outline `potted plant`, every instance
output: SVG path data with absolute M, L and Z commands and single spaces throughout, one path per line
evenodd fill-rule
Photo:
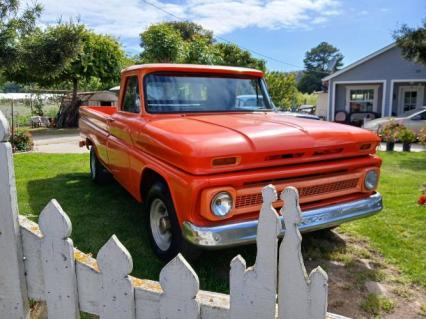
M 417 137 L 415 133 L 411 130 L 408 128 L 404 127 L 400 129 L 397 135 L 398 140 L 400 140 L 403 144 L 403 151 L 406 152 L 410 152 L 411 148 L 411 144 L 417 140 Z
M 420 144 L 425 145 L 426 145 L 426 126 L 424 127 L 419 131 L 418 138 Z
M 379 134 L 384 142 L 386 142 L 386 151 L 393 151 L 394 149 L 395 140 L 397 139 L 398 133 L 399 131 L 403 126 L 393 120 L 389 121 L 386 125 L 379 129 Z

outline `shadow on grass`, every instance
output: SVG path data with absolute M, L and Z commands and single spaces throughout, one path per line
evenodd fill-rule
M 426 171 L 426 153 L 424 153 L 423 156 L 424 157 L 416 158 L 409 157 L 401 159 L 398 165 L 402 169 L 408 169 L 414 171 Z
M 93 184 L 87 173 L 71 173 L 58 175 L 52 178 L 32 180 L 28 181 L 27 188 L 29 196 L 29 203 L 33 212 L 39 213 L 52 198 L 56 199 L 71 219 L 73 226 L 72 238 L 76 247 L 95 256 L 104 243 L 115 233 L 132 255 L 134 264 L 133 275 L 141 278 L 158 280 L 163 263 L 152 253 L 147 233 L 147 222 L 142 214 L 141 207 L 120 185 L 115 182 L 102 186 Z M 229 263 L 236 255 L 241 254 L 246 260 L 248 265 L 252 265 L 255 260 L 256 248 L 254 244 L 230 249 L 204 252 L 199 260 L 191 264 L 199 275 L 202 290 L 204 289 L 221 292 L 229 292 Z M 306 258 L 310 258 L 314 262 L 321 259 L 337 250 L 344 250 L 344 242 L 330 232 L 322 232 L 320 233 L 304 235 L 303 251 Z

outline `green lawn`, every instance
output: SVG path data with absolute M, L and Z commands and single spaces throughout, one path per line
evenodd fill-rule
M 163 265 L 151 252 L 140 207 L 124 190 L 115 183 L 102 187 L 92 184 L 89 178 L 88 155 L 79 155 L 17 154 L 15 158 L 16 175 L 20 213 L 36 221 L 40 212 L 51 198 L 56 198 L 70 217 L 73 224 L 72 240 L 79 249 L 95 254 L 112 234 L 116 234 L 133 256 L 134 266 L 133 274 L 139 277 L 156 280 Z M 372 245 L 381 251 L 387 260 L 397 264 L 411 281 L 426 284 L 426 208 L 418 206 L 415 202 L 418 197 L 421 184 L 426 181 L 426 154 L 388 154 L 380 153 L 384 160 L 384 165 L 380 190 L 384 195 L 385 210 L 375 217 L 345 225 L 343 230 L 362 235 L 369 238 Z M 201 259 L 193 265 L 199 276 L 202 289 L 225 292 L 228 290 L 229 263 L 236 254 L 243 254 L 249 266 L 254 262 L 255 246 L 249 246 L 204 253 Z M 305 251 L 314 250 L 324 241 L 316 240 L 316 235 L 305 235 L 305 243 L 310 246 Z
M 385 208 L 381 213 L 373 217 L 341 226 L 342 230 L 358 234 L 367 238 L 373 247 L 378 249 L 388 261 L 396 265 L 411 281 L 426 287 L 426 207 L 418 205 L 416 201 L 420 197 L 422 184 L 426 184 L 426 153 L 390 153 L 380 152 L 383 162 L 383 166 L 379 190 L 382 194 Z

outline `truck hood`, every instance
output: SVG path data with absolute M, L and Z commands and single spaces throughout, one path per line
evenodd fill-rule
M 183 115 L 179 117 L 160 118 L 149 121 L 144 128 L 144 135 L 151 138 L 143 142 L 143 147 L 148 153 L 192 174 L 208 174 L 238 170 L 324 160 L 335 158 L 349 157 L 374 153 L 379 139 L 376 135 L 366 130 L 350 126 L 322 121 L 304 119 L 270 112 L 268 113 L 251 113 L 195 115 Z M 213 159 L 237 157 L 236 163 L 215 166 Z

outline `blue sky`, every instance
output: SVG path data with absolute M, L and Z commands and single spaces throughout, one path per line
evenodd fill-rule
M 169 20 L 176 20 L 170 14 L 202 24 L 206 28 L 213 30 L 217 36 L 277 60 L 267 59 L 267 67 L 272 70 L 297 70 L 303 68 L 303 60 L 305 52 L 324 40 L 339 48 L 345 57 L 344 62 L 347 65 L 368 54 L 383 47 L 392 42 L 392 32 L 403 23 L 413 26 L 419 26 L 426 17 L 426 0 L 244 0 L 179 0 L 173 1 L 145 0 L 39 0 L 45 9 L 41 20 L 44 25 L 53 24 L 61 17 L 65 19 L 78 17 L 91 28 L 98 32 L 110 34 L 118 38 L 123 44 L 127 52 L 134 54 L 140 52 L 138 34 L 146 29 L 152 23 Z

